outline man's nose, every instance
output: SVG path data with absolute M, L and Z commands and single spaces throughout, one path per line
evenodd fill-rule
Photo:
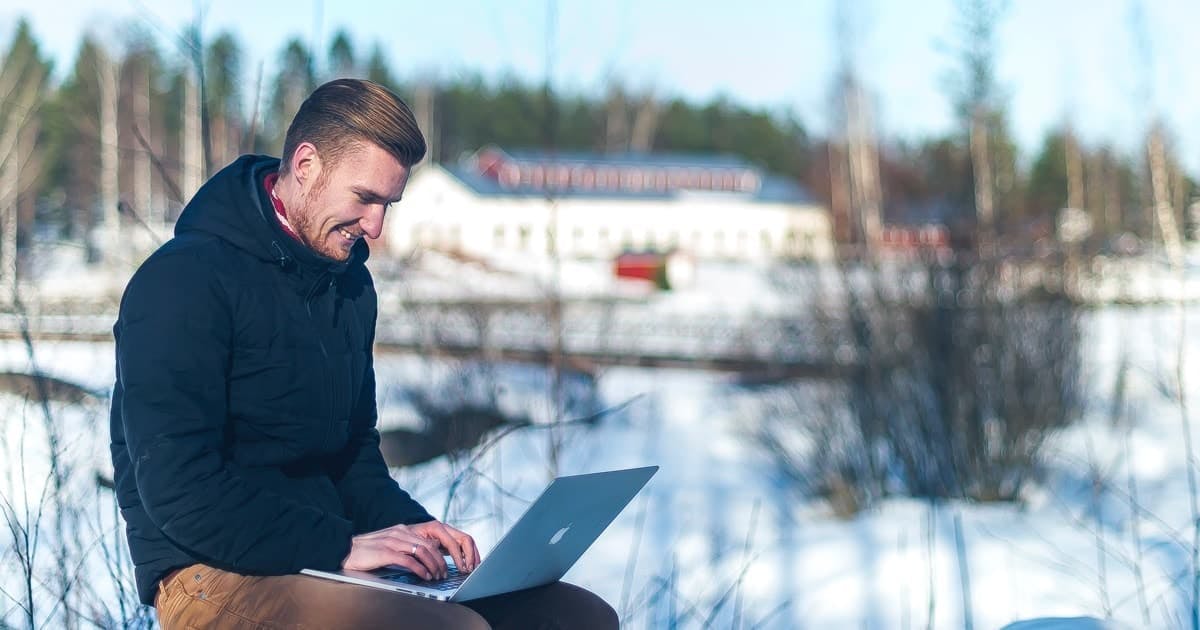
M 359 224 L 365 235 L 372 239 L 378 239 L 382 233 L 386 206 L 382 204 L 376 204 L 371 206 L 366 213 L 360 220 Z

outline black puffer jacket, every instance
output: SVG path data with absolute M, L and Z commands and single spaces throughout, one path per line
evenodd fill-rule
M 177 223 L 175 237 L 152 255 L 129 281 L 115 328 L 117 371 L 111 417 L 111 447 L 119 505 L 124 518 L 141 601 L 151 604 L 160 578 L 171 569 L 199 562 L 246 574 L 289 574 L 304 568 L 336 569 L 349 550 L 351 535 L 397 524 L 427 521 L 433 518 L 390 478 L 378 448 L 372 348 L 377 298 L 365 262 L 368 246 L 359 242 L 345 264 L 324 259 L 284 234 L 275 220 L 262 180 L 278 168 L 278 159 L 246 155 L 221 171 L 198 192 Z

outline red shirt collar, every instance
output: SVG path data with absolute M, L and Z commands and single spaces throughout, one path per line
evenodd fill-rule
M 283 204 L 274 191 L 274 187 L 278 179 L 279 175 L 277 172 L 268 174 L 264 179 L 264 187 L 273 206 L 275 217 L 281 229 L 291 237 L 298 242 L 303 242 L 298 234 L 288 220 L 286 209 Z

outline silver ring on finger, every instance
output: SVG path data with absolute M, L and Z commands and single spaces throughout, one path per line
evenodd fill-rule
M 415 556 L 417 554 L 418 546 L 417 544 L 414 544 L 411 549 L 410 554 L 411 555 Z

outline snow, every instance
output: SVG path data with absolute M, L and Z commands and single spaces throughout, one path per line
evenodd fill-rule
M 1002 630 L 1118 630 L 1125 627 L 1110 621 L 1104 621 L 1090 617 L 1073 617 L 1069 618 L 1046 618 L 1016 622 L 1003 627 Z
M 1052 435 L 1046 455 L 1049 476 L 1017 505 L 893 499 L 847 520 L 836 518 L 826 504 L 798 496 L 747 436 L 754 392 L 739 388 L 728 375 L 686 370 L 612 368 L 595 375 L 598 408 L 616 408 L 595 423 L 564 430 L 557 472 L 550 469 L 550 380 L 540 369 L 510 366 L 492 370 L 488 386 L 463 391 L 464 400 L 494 396 L 504 411 L 528 415 L 536 427 L 517 431 L 469 458 L 441 459 L 394 472 L 397 479 L 436 514 L 465 527 L 488 550 L 553 475 L 657 464 L 662 469 L 565 578 L 597 592 L 618 609 L 627 627 L 865 628 L 1007 628 L 1011 630 L 1169 628 L 1190 626 L 1191 491 L 1182 431 L 1200 439 L 1193 391 L 1200 391 L 1200 308 L 1168 306 L 1102 307 L 1085 315 L 1085 378 L 1091 402 L 1082 422 Z M 72 553 L 98 585 L 88 601 L 112 603 L 117 595 L 97 540 L 111 540 L 122 531 L 104 494 L 93 487 L 94 473 L 109 475 L 105 401 L 82 406 L 54 405 L 50 410 L 65 441 L 74 483 L 66 497 L 84 515 Z M 694 286 L 648 299 L 664 312 L 749 314 L 790 308 L 798 298 L 770 281 L 763 269 L 701 265 Z M 3 494 L 14 506 L 38 501 L 49 477 L 43 410 L 11 395 L 0 395 Z M 38 342 L 33 363 L 19 341 L 0 342 L 0 372 L 40 370 L 106 393 L 114 375 L 111 343 Z M 508 271 L 468 270 L 442 259 L 408 283 L 426 295 L 539 296 L 546 285 L 518 261 L 507 261 Z M 428 362 L 414 356 L 378 356 L 382 425 L 410 428 L 416 416 L 402 394 L 406 387 L 433 385 L 443 389 L 462 374 L 462 364 Z M 563 284 L 582 295 L 635 295 L 609 280 L 601 263 L 565 267 Z M 19 612 L 7 598 L 0 601 L 0 621 L 20 624 Z M 48 533 L 41 550 L 43 569 L 53 564 L 54 538 Z M 0 577 L 5 593 L 19 595 L 13 573 Z M 13 549 L 5 529 L 0 558 L 11 564 Z M 586 416 L 590 408 L 583 396 L 566 415 Z M 1113 391 L 1123 381 L 1123 405 L 1113 411 Z M 1180 355 L 1184 383 L 1173 382 Z M 586 391 L 585 378 L 571 385 Z

